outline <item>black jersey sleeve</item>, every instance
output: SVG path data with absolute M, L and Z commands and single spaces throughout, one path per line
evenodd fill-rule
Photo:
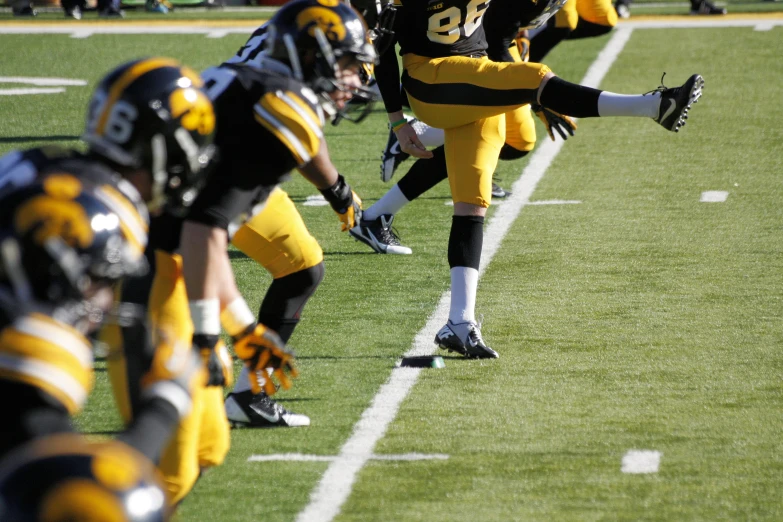
M 402 102 L 400 92 L 400 70 L 395 45 L 397 40 L 396 35 L 402 30 L 403 18 L 401 11 L 395 19 L 395 24 L 393 30 L 395 35 L 394 40 L 391 44 L 387 46 L 384 52 L 380 57 L 379 63 L 375 68 L 375 76 L 384 104 L 387 113 L 392 113 L 402 110 Z M 402 9 L 402 5 L 397 5 L 398 11 Z
M 259 185 L 257 179 L 253 179 L 252 173 L 246 169 L 234 172 L 247 174 L 243 176 L 234 175 L 220 176 L 220 172 L 214 174 L 197 198 L 187 216 L 185 220 L 227 230 L 230 224 L 268 196 L 270 190 L 268 186 Z M 230 166 L 227 170 L 220 169 L 225 173 L 230 172 Z

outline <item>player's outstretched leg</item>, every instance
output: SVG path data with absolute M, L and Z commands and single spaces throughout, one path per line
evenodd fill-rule
M 642 95 L 624 95 L 571 83 L 556 77 L 546 78 L 539 90 L 538 103 L 558 113 L 579 118 L 592 117 L 649 117 L 668 130 L 678 132 L 688 118 L 691 106 L 703 95 L 704 79 L 700 74 L 693 74 L 681 87 L 669 88 L 663 86 Z

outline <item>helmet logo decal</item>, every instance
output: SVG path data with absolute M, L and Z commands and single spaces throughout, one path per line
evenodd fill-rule
M 208 135 L 213 132 L 215 125 L 215 116 L 212 104 L 204 93 L 198 90 L 190 88 L 184 89 L 177 89 L 170 95 L 169 102 L 171 109 L 171 113 L 174 118 L 180 118 L 182 127 L 190 131 L 195 131 L 202 135 Z
M 87 248 L 92 242 L 94 235 L 92 225 L 82 205 L 72 199 L 59 198 L 49 195 L 41 195 L 31 199 L 20 206 L 16 213 L 14 223 L 16 229 L 21 235 L 32 233 L 36 243 L 43 245 L 46 241 L 54 237 L 59 237 L 68 245 L 74 247 Z
M 320 28 L 329 41 L 342 41 L 346 36 L 347 31 L 340 16 L 334 10 L 318 7 L 311 7 L 304 10 L 296 16 L 296 22 L 299 30 L 307 30 L 308 34 L 314 37 L 316 28 Z

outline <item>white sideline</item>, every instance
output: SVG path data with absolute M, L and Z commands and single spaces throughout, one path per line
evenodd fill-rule
M 389 425 L 396 415 L 400 405 L 416 382 L 422 369 L 410 368 L 395 368 L 390 378 L 379 390 L 368 409 L 364 411 L 351 436 L 331 463 L 311 495 L 309 504 L 298 514 L 297 522 L 328 522 L 339 514 L 342 506 L 349 496 L 358 473 L 372 456 L 376 444 L 384 435 Z M 547 141 L 540 145 L 531 157 L 528 165 L 512 188 L 512 194 L 494 213 L 486 228 L 479 275 L 481 275 L 498 250 L 503 239 L 523 207 L 527 204 L 538 183 L 561 149 L 563 140 L 555 142 Z M 630 38 L 632 29 L 620 27 L 590 67 L 581 83 L 588 86 L 597 87 Z M 404 356 L 427 355 L 435 351 L 433 340 L 439 328 L 445 323 L 449 306 L 450 292 L 445 292 L 426 324 L 416 335 L 412 347 Z
M 297 461 L 304 462 L 330 462 L 336 460 L 336 456 L 313 455 L 294 453 L 287 453 L 283 454 L 259 455 L 251 455 L 246 461 L 251 462 Z M 370 460 L 393 461 L 443 460 L 447 460 L 450 456 L 443 454 L 431 454 L 409 453 L 407 454 L 394 454 L 374 455 L 370 456 Z
M 82 39 L 101 34 L 180 34 L 187 35 L 202 34 L 209 38 L 221 38 L 230 34 L 250 34 L 256 25 L 252 19 L 230 23 L 211 24 L 196 21 L 184 24 L 159 24 L 131 21 L 127 21 L 120 24 L 113 22 L 89 22 L 79 26 L 69 22 L 57 23 L 5 23 L 0 20 L 0 35 L 23 34 L 64 34 L 77 39 Z M 670 20 L 663 19 L 659 20 L 620 20 L 618 28 L 629 29 L 700 28 L 751 27 L 759 31 L 768 31 L 777 26 L 783 26 L 783 19 L 758 16 L 753 18 L 706 19 L 702 17 L 686 17 Z

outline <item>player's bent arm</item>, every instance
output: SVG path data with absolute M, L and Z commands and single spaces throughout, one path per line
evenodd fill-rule
M 331 160 L 329 155 L 326 141 L 322 138 L 318 151 L 312 159 L 307 163 L 301 166 L 298 170 L 307 180 L 320 190 L 326 189 L 334 185 L 338 181 L 339 173 Z

